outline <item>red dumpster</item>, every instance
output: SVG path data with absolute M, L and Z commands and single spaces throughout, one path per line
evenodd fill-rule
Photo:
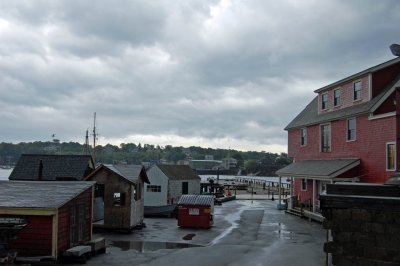
M 177 212 L 178 226 L 183 227 L 187 227 L 204 228 L 209 229 L 213 224 L 214 200 L 214 196 L 210 195 L 182 195 L 177 205 Z

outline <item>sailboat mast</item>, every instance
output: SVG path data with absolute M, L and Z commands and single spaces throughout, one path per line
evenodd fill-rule
M 96 129 L 96 112 L 94 112 L 94 119 L 93 136 L 93 159 L 95 165 L 96 163 L 96 140 L 97 136 Z
M 83 154 L 85 155 L 89 155 L 90 154 L 89 147 L 89 137 L 88 130 L 86 130 L 85 142 L 83 150 Z

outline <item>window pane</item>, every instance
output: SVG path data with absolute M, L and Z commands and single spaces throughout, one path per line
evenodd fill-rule
M 302 128 L 301 131 L 301 144 L 302 146 L 306 145 L 307 141 L 307 132 L 305 128 Z
M 335 90 L 334 93 L 334 106 L 337 106 L 341 104 L 341 91 L 339 90 Z
M 330 125 L 322 125 L 321 128 L 321 151 L 324 152 L 329 152 L 330 150 Z
M 390 170 L 395 170 L 395 145 L 393 144 L 388 144 L 387 147 L 387 169 Z
M 348 129 L 347 132 L 347 140 L 355 140 L 356 134 L 356 119 L 354 118 L 350 119 L 348 119 L 347 128 Z
M 322 97 L 322 109 L 326 109 L 327 108 L 328 96 L 327 94 L 323 94 Z
M 362 99 L 361 98 L 361 83 L 362 85 L 361 81 L 357 81 L 359 82 L 354 83 L 354 100 Z

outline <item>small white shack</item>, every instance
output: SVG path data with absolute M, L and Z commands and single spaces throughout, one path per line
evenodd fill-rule
M 185 194 L 191 194 L 196 195 L 200 194 L 200 178 L 193 169 L 186 165 L 154 165 L 146 172 L 151 184 L 145 184 L 144 191 L 144 198 L 145 214 L 149 215 L 162 214 L 167 214 L 172 211 L 173 211 L 181 196 Z

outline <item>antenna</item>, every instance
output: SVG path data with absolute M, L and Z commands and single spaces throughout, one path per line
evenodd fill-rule
M 398 44 L 392 44 L 391 46 L 390 44 L 390 49 L 393 55 L 398 56 L 400 56 L 400 45 Z

